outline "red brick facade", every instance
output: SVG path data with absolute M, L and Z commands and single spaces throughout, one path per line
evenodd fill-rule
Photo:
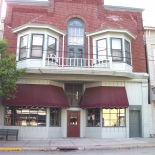
M 17 43 L 17 34 L 13 34 L 11 30 L 15 28 L 25 24 L 32 23 L 47 24 L 55 27 L 61 30 L 67 31 L 67 22 L 72 18 L 77 17 L 83 20 L 85 24 L 85 32 L 91 32 L 102 29 L 110 28 L 121 29 L 125 29 L 129 31 L 135 35 L 136 39 L 132 41 L 132 54 L 133 72 L 146 72 L 145 52 L 143 38 L 142 15 L 140 12 L 123 11 L 113 10 L 106 10 L 100 5 L 103 4 L 103 0 L 51 0 L 51 4 L 48 6 L 23 5 L 12 4 L 8 4 L 7 8 L 7 12 L 5 21 L 5 25 L 4 38 L 8 39 L 9 45 L 9 51 L 15 54 Z M 87 53 L 87 37 L 85 37 L 85 50 Z M 67 43 L 65 38 L 65 49 L 66 51 Z M 60 43 L 62 43 L 61 38 Z M 91 43 L 91 47 L 93 46 Z M 92 53 L 92 47 L 91 50 Z

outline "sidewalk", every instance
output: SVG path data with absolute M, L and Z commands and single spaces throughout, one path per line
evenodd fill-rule
M 104 150 L 111 149 L 121 149 L 138 148 L 151 147 L 155 147 L 155 138 L 135 138 L 115 139 L 95 139 L 89 138 L 70 138 L 50 139 L 20 139 L 17 141 L 16 142 L 13 138 L 8 141 L 5 141 L 5 140 L 1 138 L 0 141 L 0 150 L 15 150 L 32 151 L 30 150 L 37 151 L 43 151 L 43 150 L 47 151 L 66 150 L 88 150 L 100 149 Z

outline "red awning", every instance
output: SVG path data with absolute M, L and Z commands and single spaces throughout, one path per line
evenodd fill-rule
M 26 84 L 18 84 L 17 87 L 17 92 L 16 97 L 15 99 L 11 99 L 9 100 L 3 99 L 3 104 L 6 105 L 11 106 L 9 105 L 20 106 L 36 106 L 51 107 L 55 107 L 68 108 L 69 106 L 69 104 L 66 96 L 64 92 L 63 88 L 55 86 L 49 85 L 44 85 Z
M 85 92 L 82 99 L 80 106 L 82 108 L 125 108 L 129 107 L 129 105 L 126 92 L 125 87 L 119 87 L 105 86 L 102 86 L 98 87 L 86 88 Z

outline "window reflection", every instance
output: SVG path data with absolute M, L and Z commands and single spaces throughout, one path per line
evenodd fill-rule
M 50 108 L 50 126 L 61 126 L 61 112 L 59 108 Z
M 5 125 L 20 126 L 46 126 L 46 108 L 40 107 L 22 107 L 10 106 L 6 106 L 5 109 Z
M 94 109 L 88 109 L 87 118 L 87 126 L 90 127 L 95 127 L 93 126 L 99 127 L 100 125 L 100 109 L 96 108 Z
M 102 109 L 102 126 L 125 126 L 125 115 L 126 115 L 125 113 L 125 109 Z

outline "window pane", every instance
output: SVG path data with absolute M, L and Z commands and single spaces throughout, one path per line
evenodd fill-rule
M 102 126 L 125 126 L 125 109 L 102 109 Z
M 100 125 L 100 109 L 98 108 L 94 109 L 88 109 L 87 114 L 87 126 L 90 127 L 96 127 L 94 126 L 99 127 Z
M 113 37 L 112 42 L 112 49 L 121 49 L 121 39 L 114 39 Z
M 97 45 L 98 59 L 104 60 L 105 58 L 106 60 L 106 39 L 101 39 L 103 40 L 99 40 L 97 41 Z
M 48 36 L 48 50 L 47 54 L 49 55 L 50 54 L 56 55 L 56 39 L 50 36 Z
M 36 107 L 37 108 L 31 107 L 21 107 L 9 106 L 11 107 L 6 107 L 6 113 L 5 111 L 7 118 L 6 116 L 5 125 L 9 125 L 26 126 L 46 126 L 46 109 L 45 107 L 43 111 L 42 108 Z M 9 113 L 11 112 L 11 114 L 12 115 L 7 114 Z M 11 109 L 11 111 L 9 110 Z
M 131 60 L 130 49 L 130 43 L 129 42 L 125 40 L 125 50 L 126 58 L 126 62 L 129 64 L 131 64 Z
M 20 59 L 25 58 L 26 58 L 27 54 L 28 44 L 28 35 L 24 35 L 26 36 L 22 36 L 20 39 L 20 47 L 19 52 L 20 54 L 19 55 Z
M 72 106 L 79 106 L 79 104 L 80 104 L 83 93 L 82 88 L 83 88 L 82 84 L 66 84 L 65 87 L 65 92 L 67 96 L 69 104 Z
M 122 60 L 122 52 L 121 41 L 123 40 L 119 39 L 116 39 L 112 38 L 112 43 L 111 41 L 112 45 L 112 59 L 118 61 Z
M 82 21 L 78 19 L 71 19 L 73 20 L 69 21 L 68 26 L 68 45 L 84 45 L 84 25 Z
M 32 52 L 31 56 L 34 57 L 42 57 L 43 45 L 43 35 L 33 35 L 32 42 Z
M 61 126 L 61 112 L 59 108 L 50 108 L 50 126 Z

